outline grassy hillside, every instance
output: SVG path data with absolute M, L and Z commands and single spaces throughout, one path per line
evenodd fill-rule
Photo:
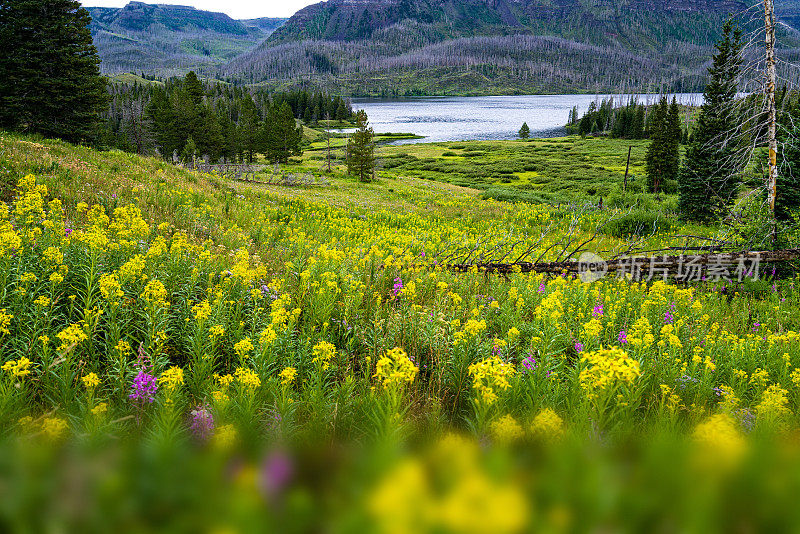
M 705 243 L 676 235 L 714 236 L 715 228 L 685 226 L 662 205 L 650 212 L 656 224 L 634 236 L 608 230 L 636 210 L 598 207 L 579 192 L 562 206 L 482 200 L 478 190 L 385 169 L 375 183 L 361 184 L 345 176 L 338 164 L 326 186 L 288 187 L 233 182 L 117 151 L 100 152 L 55 141 L 0 133 L 0 345 L 0 524 L 15 529 L 86 531 L 255 531 L 427 532 L 636 531 L 656 524 L 658 530 L 707 531 L 710 524 L 724 529 L 791 530 L 800 469 L 795 430 L 800 426 L 800 300 L 794 280 L 767 279 L 741 283 L 710 280 L 687 285 L 607 277 L 589 284 L 567 275 L 456 273 L 442 267 L 441 262 L 514 257 L 557 259 L 575 243 L 605 257 L 627 250 L 632 240 L 648 250 L 678 243 Z M 603 158 L 585 179 L 603 188 L 599 166 L 618 176 L 612 145 L 568 140 L 390 148 L 460 165 L 514 156 L 517 147 L 541 153 L 544 175 L 552 163 L 581 152 Z M 316 150 L 280 171 L 323 173 Z M 543 188 L 555 188 L 568 172 L 561 168 Z

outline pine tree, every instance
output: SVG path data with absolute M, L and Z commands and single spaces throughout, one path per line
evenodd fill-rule
M 96 142 L 100 136 L 101 115 L 109 105 L 104 79 L 100 75 L 97 51 L 93 44 L 89 26 L 91 19 L 87 11 L 75 0 L 0 0 L 0 110 L 0 126 L 27 132 L 34 132 L 75 142 Z
M 222 154 L 224 149 L 224 140 L 221 127 L 218 118 L 212 109 L 206 105 L 201 105 L 199 108 L 196 125 L 197 129 L 189 135 L 196 140 L 198 153 L 204 156 L 208 156 L 211 161 L 217 161 Z
M 645 135 L 645 108 L 644 104 L 637 104 L 635 113 L 633 121 L 632 121 L 630 138 L 635 139 L 643 139 Z
M 154 137 L 156 146 L 163 155 L 168 156 L 177 150 L 181 150 L 185 141 L 180 139 L 176 134 L 175 123 L 177 119 L 166 91 L 162 87 L 157 87 L 153 91 L 150 101 L 147 106 L 145 112 L 151 124 L 151 130 Z
M 645 159 L 648 190 L 654 193 L 658 193 L 664 177 L 664 155 L 666 148 L 665 127 L 667 110 L 666 99 L 662 97 L 659 104 L 655 105 L 648 116 L 651 142 L 648 147 Z
M 740 182 L 734 158 L 735 145 L 727 136 L 736 129 L 736 118 L 733 108 L 737 90 L 737 81 L 741 65 L 741 29 L 735 28 L 729 19 L 724 25 L 722 38 L 716 45 L 717 52 L 713 58 L 713 63 L 709 70 L 710 79 L 704 94 L 704 103 L 701 108 L 679 179 L 679 210 L 688 219 L 707 221 L 721 215 L 735 198 Z
M 525 139 L 529 138 L 530 134 L 530 129 L 526 122 L 524 122 L 518 133 L 518 134 L 521 139 Z
M 188 95 L 191 102 L 196 106 L 200 105 L 202 103 L 204 95 L 204 90 L 202 85 L 194 71 L 189 71 L 184 78 L 184 87 Z
M 650 113 L 651 142 L 646 153 L 646 168 L 648 187 L 651 192 L 658 193 L 662 190 L 667 182 L 673 182 L 677 179 L 680 168 L 679 146 L 680 142 L 680 127 L 677 103 L 673 98 L 673 106 L 669 106 L 666 97 L 662 97 L 659 103 L 653 107 Z
M 302 155 L 299 144 L 302 138 L 302 127 L 296 127 L 295 118 L 290 105 L 285 101 L 278 107 L 275 103 L 271 107 L 265 125 L 262 146 L 263 152 L 272 163 L 286 163 L 291 155 Z
M 241 105 L 237 130 L 237 134 L 240 146 L 248 163 L 252 163 L 258 148 L 258 133 L 262 126 L 256 105 L 251 96 L 248 94 L 241 100 Z
M 187 141 L 181 153 L 181 160 L 185 163 L 194 162 L 197 152 L 197 148 L 195 143 L 192 137 L 190 136 Z
M 789 117 L 788 125 L 781 129 L 782 134 L 779 145 L 784 150 L 779 159 L 782 163 L 782 167 L 778 175 L 776 191 L 775 214 L 777 220 L 783 222 L 791 222 L 800 210 L 800 101 L 798 105 L 792 106 L 785 116 Z
M 356 119 L 357 129 L 350 137 L 347 144 L 347 162 L 348 172 L 352 175 L 357 176 L 361 182 L 371 182 L 375 165 L 374 148 L 374 143 L 373 139 L 374 133 L 372 128 L 368 126 L 368 118 L 365 110 L 359 110 L 356 115 Z

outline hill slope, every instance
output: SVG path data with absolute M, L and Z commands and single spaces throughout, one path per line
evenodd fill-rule
M 552 92 L 610 90 L 694 90 L 702 86 L 703 67 L 709 59 L 722 22 L 729 14 L 745 12 L 747 5 L 737 0 L 331 0 L 307 7 L 294 15 L 259 47 L 228 64 L 222 71 L 229 76 L 276 85 L 308 82 L 329 86 L 354 94 L 483 94 L 495 92 Z M 795 0 L 779 0 L 779 6 L 788 8 L 789 22 L 794 23 Z M 758 24 L 757 12 L 748 13 Z
M 169 74 L 178 73 L 188 69 L 220 64 L 255 47 L 283 23 L 286 19 L 258 19 L 239 21 L 220 13 L 207 12 L 184 6 L 154 5 L 137 2 L 131 2 L 122 8 L 109 8 L 91 7 L 87 8 L 92 17 L 91 31 L 102 61 L 101 67 L 104 73 L 114 73 L 131 71 L 152 74 Z

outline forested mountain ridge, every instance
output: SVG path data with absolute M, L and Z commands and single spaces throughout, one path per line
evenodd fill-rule
M 268 39 L 273 44 L 306 39 L 342 41 L 354 41 L 369 38 L 380 30 L 412 21 L 428 27 L 425 38 L 436 41 L 464 37 L 525 33 L 569 38 L 584 37 L 593 45 L 607 45 L 658 31 L 653 26 L 653 14 L 659 14 L 657 21 L 663 25 L 662 34 L 675 37 L 684 37 L 692 22 L 700 22 L 705 18 L 717 19 L 726 14 L 741 11 L 746 4 L 737 0 L 446 0 L 327 0 L 307 7 L 299 11 Z M 699 34 L 704 43 L 711 42 L 711 36 Z
M 283 23 L 286 19 L 269 19 L 235 20 L 225 14 L 204 11 L 186 6 L 146 4 L 141 2 L 130 2 L 123 8 L 87 7 L 92 18 L 91 29 L 93 38 L 102 60 L 101 67 L 104 73 L 133 72 L 167 75 L 178 73 L 184 70 L 221 64 L 255 47 Z
M 224 77 L 279 87 L 308 83 L 356 95 L 469 94 L 636 90 L 693 91 L 703 87 L 706 67 L 725 17 L 744 12 L 750 5 L 738 0 L 328 0 L 300 10 L 260 46 L 223 67 Z M 780 42 L 791 47 L 800 45 L 797 32 L 788 28 L 800 11 L 798 0 L 777 0 L 779 14 L 786 13 Z M 757 13 L 752 10 L 747 14 L 757 20 Z

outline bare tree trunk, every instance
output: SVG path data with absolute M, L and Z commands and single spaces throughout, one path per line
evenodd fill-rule
M 628 176 L 629 176 L 630 162 L 632 147 L 633 146 L 629 146 L 629 150 L 628 151 L 626 169 L 624 177 L 623 191 L 627 192 Z
M 326 112 L 326 125 L 325 129 L 326 137 L 326 142 L 327 146 L 326 155 L 327 169 L 328 173 L 331 173 L 331 147 L 330 142 L 331 138 L 330 129 L 330 114 Z
M 776 113 L 775 95 L 776 81 L 775 40 L 774 15 L 774 0 L 765 0 L 766 48 L 766 60 L 767 76 L 766 93 L 768 109 L 768 131 L 769 153 L 769 172 L 767 186 L 768 200 L 772 217 L 775 218 L 775 204 L 778 172 L 777 165 Z

